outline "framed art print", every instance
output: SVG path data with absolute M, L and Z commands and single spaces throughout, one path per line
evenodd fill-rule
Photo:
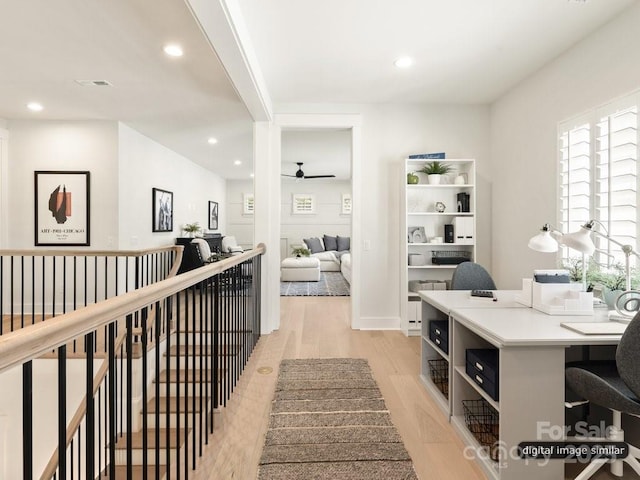
M 35 246 L 90 246 L 90 171 L 34 171 Z
M 152 207 L 153 205 L 152 220 L 153 223 L 152 232 L 169 232 L 173 231 L 173 193 L 168 191 L 157 188 L 152 188 Z
M 218 230 L 218 202 L 210 201 L 208 203 L 208 230 Z

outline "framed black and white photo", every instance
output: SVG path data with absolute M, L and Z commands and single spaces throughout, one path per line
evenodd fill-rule
M 152 215 L 152 232 L 169 232 L 173 231 L 173 193 L 168 191 L 157 188 L 152 188 L 152 206 L 153 210 Z
M 407 237 L 408 243 L 425 243 L 426 241 L 425 228 L 422 226 L 409 226 L 408 229 L 408 235 Z
M 208 203 L 208 230 L 218 230 L 218 202 L 210 201 Z
M 35 246 L 90 246 L 90 171 L 35 171 L 34 181 L 35 189 Z

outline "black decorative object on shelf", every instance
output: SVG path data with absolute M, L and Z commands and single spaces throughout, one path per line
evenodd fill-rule
M 466 213 L 470 212 L 470 194 L 462 192 L 457 194 L 457 211 L 461 213 Z

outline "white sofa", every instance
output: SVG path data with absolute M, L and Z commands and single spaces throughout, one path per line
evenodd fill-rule
M 310 255 L 313 258 L 317 258 L 320 262 L 320 271 L 331 271 L 336 272 L 340 271 L 340 261 L 334 252 L 330 251 L 326 251 L 322 252 L 314 253 Z
M 351 253 L 346 253 L 341 256 L 340 261 L 341 259 L 340 266 L 340 270 L 342 274 L 348 283 L 351 284 Z

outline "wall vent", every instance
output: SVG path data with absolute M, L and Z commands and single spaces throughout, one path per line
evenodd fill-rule
M 77 83 L 82 86 L 99 86 L 97 87 L 113 86 L 109 81 L 103 80 L 76 80 L 76 84 Z

